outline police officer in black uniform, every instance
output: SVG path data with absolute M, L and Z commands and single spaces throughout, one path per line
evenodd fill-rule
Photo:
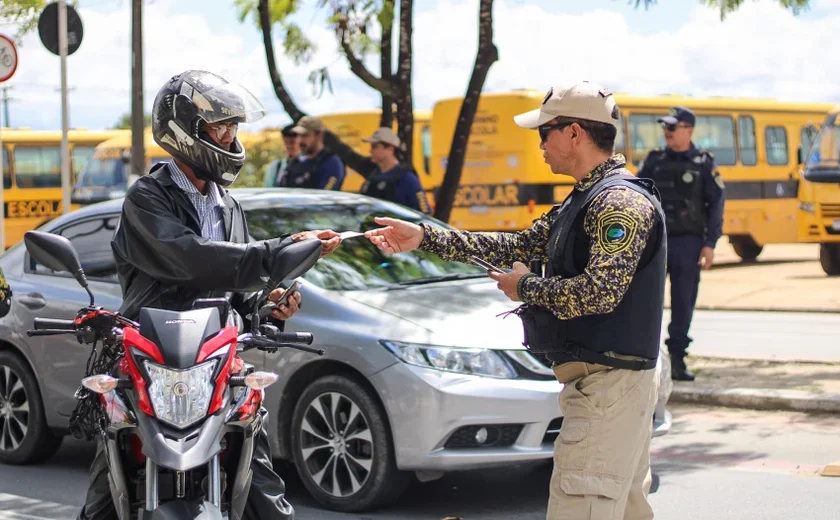
M 671 285 L 671 320 L 666 341 L 672 360 L 672 380 L 693 381 L 696 376 L 687 369 L 684 359 L 691 339 L 688 335 L 698 291 L 701 269 L 709 269 L 712 265 L 715 245 L 722 233 L 724 202 L 724 184 L 712 153 L 705 149 L 695 147 L 691 139 L 696 120 L 695 114 L 686 107 L 672 107 L 668 116 L 658 119 L 663 126 L 666 148 L 652 150 L 639 166 L 638 177 L 653 179 L 662 197 L 662 205 L 667 218 L 668 248 L 668 267 Z
M 321 120 L 312 116 L 304 116 L 297 123 L 295 130 L 301 135 L 300 140 L 301 152 L 307 156 L 305 161 L 290 163 L 280 184 L 282 187 L 340 190 L 346 174 L 346 168 L 340 157 L 332 150 L 324 146 L 324 138 L 327 128 Z
M 401 145 L 400 139 L 389 127 L 379 127 L 370 138 L 363 138 L 362 141 L 371 144 L 370 160 L 378 167 L 366 180 L 361 189 L 362 194 L 394 202 L 428 214 L 431 212 L 425 192 L 415 171 L 411 168 L 401 163 L 396 154 Z

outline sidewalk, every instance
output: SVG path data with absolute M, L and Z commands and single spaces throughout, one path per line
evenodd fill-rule
M 686 402 L 740 408 L 771 410 L 783 410 L 824 413 L 840 413 L 840 363 L 779 362 L 762 360 L 744 360 L 689 356 L 687 360 L 688 368 L 698 376 L 693 382 L 674 381 L 670 402 Z

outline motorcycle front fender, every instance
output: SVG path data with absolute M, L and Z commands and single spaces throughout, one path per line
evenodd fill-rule
M 142 510 L 140 517 L 141 520 L 224 520 L 221 511 L 211 503 L 203 500 L 186 501 L 184 500 L 173 500 L 162 504 L 152 511 Z

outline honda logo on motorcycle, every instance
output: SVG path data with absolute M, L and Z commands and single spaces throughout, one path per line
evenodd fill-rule
M 192 324 L 196 323 L 195 320 L 191 319 L 173 319 L 169 320 L 166 320 L 165 323 L 168 324 L 177 324 L 192 323 Z

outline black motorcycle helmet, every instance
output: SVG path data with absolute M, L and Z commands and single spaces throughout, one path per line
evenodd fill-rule
M 152 113 L 152 131 L 154 139 L 167 153 L 191 167 L 197 177 L 227 187 L 236 180 L 246 158 L 244 147 L 236 135 L 228 151 L 221 147 L 204 131 L 204 125 L 223 121 L 241 123 L 249 123 L 261 119 L 266 113 L 265 108 L 249 91 L 240 85 L 231 83 L 217 75 L 206 71 L 190 70 L 172 77 L 161 89 L 155 98 Z

